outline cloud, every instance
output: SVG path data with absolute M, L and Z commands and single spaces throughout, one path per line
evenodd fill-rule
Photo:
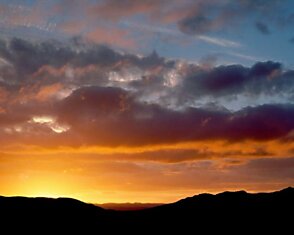
M 44 86 L 40 88 L 40 89 L 36 95 L 35 99 L 42 101 L 48 101 L 48 99 L 55 95 L 61 90 L 63 89 L 63 86 L 59 83 L 54 83 L 56 84 L 48 85 Z
M 72 67 L 76 69 L 93 65 L 102 66 L 104 69 L 117 63 L 122 58 L 120 54 L 105 46 L 96 44 L 89 44 L 74 38 L 68 43 L 64 44 L 57 41 L 50 41 L 34 42 L 17 38 L 13 38 L 12 40 L 1 41 L 0 53 L 2 60 L 9 61 L 8 65 L 1 68 L 1 72 L 3 75 L 3 80 L 7 81 L 8 74 L 10 77 L 10 83 L 28 82 L 32 76 L 40 76 L 46 71 L 52 74 L 54 70 L 60 69 L 61 72 L 63 69 Z M 54 81 L 58 82 L 59 77 Z M 48 81 L 49 83 L 53 80 L 51 76 L 52 80 Z
M 1 43 L 1 56 L 10 62 L 14 67 L 19 75 L 22 74 L 26 75 L 26 74 L 35 72 L 38 69 L 45 64 L 54 66 L 58 67 L 64 64 L 72 58 L 73 54 L 68 48 L 59 48 L 58 44 L 57 42 L 53 43 L 47 42 L 37 43 L 33 43 L 29 41 L 15 38 L 7 42 L 3 41 Z
M 246 173 L 247 175 L 249 168 L 252 175 L 254 175 L 252 180 L 251 178 L 250 181 L 252 181 L 256 180 L 255 177 L 259 177 L 259 180 L 262 181 L 266 179 L 270 181 L 275 180 L 280 181 L 278 180 L 286 179 L 292 181 L 293 181 L 294 177 L 293 171 L 294 165 L 294 158 L 290 157 L 286 157 L 288 158 L 281 158 L 283 159 L 275 158 L 267 158 L 255 159 L 248 162 L 244 165 L 236 166 L 229 167 L 234 171 L 238 171 L 241 178 L 246 178 Z M 250 178 L 252 177 L 247 177 Z
M 277 140 L 288 137 L 294 127 L 293 118 L 293 71 L 283 69 L 282 64 L 277 62 L 258 62 L 251 67 L 236 65 L 208 66 L 204 64 L 193 64 L 178 60 L 171 60 L 161 57 L 155 51 L 147 57 L 117 52 L 105 46 L 88 43 L 78 39 L 73 39 L 66 44 L 52 41 L 38 43 L 17 39 L 1 42 L 0 53 L 3 62 L 0 68 L 1 79 L 0 88 L 0 119 L 2 127 L 1 138 L 3 145 L 13 142 L 51 147 L 55 145 L 70 146 L 126 146 L 133 147 L 215 140 L 236 141 L 244 141 L 248 140 L 261 141 Z M 54 120 L 50 126 L 32 121 L 35 117 L 48 116 Z M 235 100 L 237 108 L 229 109 L 226 100 Z M 55 132 L 51 127 L 59 129 L 65 127 L 64 131 Z M 246 101 L 246 97 L 252 97 L 253 102 Z M 262 101 L 262 97 L 269 97 L 266 102 Z M 272 96 L 274 102 L 268 102 Z
M 61 120 L 73 127 L 71 131 L 76 131 L 85 139 L 79 144 L 118 145 L 146 145 L 183 142 L 190 141 L 218 139 L 223 139 L 233 141 L 250 139 L 255 140 L 267 140 L 281 138 L 289 134 L 294 127 L 293 119 L 294 115 L 294 110 L 292 105 L 265 105 L 252 108 L 246 108 L 234 113 L 222 111 L 211 111 L 203 109 L 191 108 L 181 111 L 175 111 L 166 109 L 157 105 L 149 105 L 140 103 L 135 101 L 122 90 L 110 88 L 88 87 L 77 91 L 64 100 L 64 103 L 61 109 Z M 83 125 L 87 122 L 87 126 Z
M 92 41 L 97 43 L 101 43 L 120 47 L 125 48 L 134 49 L 132 48 L 137 48 L 137 42 L 134 42 L 136 41 L 132 39 L 132 36 L 130 32 L 126 30 L 120 29 L 108 28 L 104 28 L 100 27 L 87 34 L 86 38 L 87 38 Z
M 53 15 L 44 9 L 45 5 L 39 4 L 34 5 L 30 7 L 26 4 L 4 3 L 0 3 L 0 10 L 1 14 L 0 21 L 0 28 L 19 28 L 23 27 L 39 29 L 45 32 L 51 31 L 55 28 L 55 23 L 47 18 Z M 42 10 L 42 15 L 41 13 Z
M 237 48 L 243 46 L 238 42 L 237 42 L 230 40 L 220 38 L 204 36 L 205 35 L 197 35 L 196 38 L 207 43 L 208 43 L 220 46 L 225 47 Z
M 133 149 L 128 152 L 124 152 L 123 150 L 112 153 L 102 153 L 98 151 L 96 152 L 88 153 L 87 151 L 76 154 L 79 155 L 81 154 L 85 157 L 95 157 L 102 161 L 110 160 L 114 161 L 129 162 L 131 161 L 140 163 L 144 162 L 167 163 L 173 164 L 177 163 L 186 162 L 206 160 L 218 160 L 228 158 L 233 158 L 237 161 L 242 161 L 242 160 L 260 157 L 260 158 L 270 156 L 274 154 L 261 148 L 245 150 L 230 150 L 223 144 L 221 149 L 211 150 L 205 145 L 209 145 L 213 146 L 213 144 L 203 142 L 204 146 L 200 144 L 196 147 L 188 146 L 185 148 L 180 146 L 176 147 L 166 146 L 162 146 L 159 148 L 140 149 L 137 151 Z M 69 153 L 69 155 L 74 154 L 74 153 Z
M 259 141 L 275 140 L 287 136 L 293 129 L 294 108 L 290 105 L 265 105 L 252 108 L 247 108 L 233 113 L 222 111 L 211 111 L 203 109 L 191 108 L 181 111 L 174 111 L 152 104 L 145 104 L 135 101 L 133 97 L 123 90 L 118 88 L 86 87 L 75 91 L 68 97 L 58 102 L 51 109 L 51 116 L 55 116 L 57 125 L 70 127 L 63 133 L 47 132 L 45 124 L 30 123 L 30 116 L 38 117 L 41 110 L 36 111 L 25 109 L 21 119 L 16 119 L 17 112 L 2 115 L 1 122 L 3 126 L 14 128 L 15 134 L 9 134 L 5 141 L 12 140 L 16 141 L 20 144 L 30 144 L 44 146 L 56 146 L 56 145 L 77 147 L 82 146 L 142 146 L 181 143 L 192 141 L 217 140 L 238 141 L 252 140 Z M 16 126 L 20 126 L 20 131 L 15 130 Z M 28 140 L 26 136 L 32 136 Z M 47 139 L 47 143 L 42 141 Z
M 112 0 L 108 1 L 102 1 L 102 2 L 95 5 L 90 11 L 93 15 L 111 20 L 117 20 L 128 16 L 132 16 L 136 14 L 144 13 L 148 13 L 149 14 L 153 12 L 154 15 L 159 15 L 154 12 L 162 11 L 162 5 L 166 5 L 166 1 L 160 1 L 148 0 L 143 2 L 131 1 L 127 0 L 125 1 Z
M 206 43 L 223 47 L 227 47 L 236 48 L 243 46 L 241 44 L 235 41 L 225 39 L 221 38 L 203 35 L 191 36 L 182 34 L 176 30 L 163 27 L 153 26 L 148 25 L 144 24 L 140 24 L 128 21 L 123 22 L 123 24 L 130 28 L 136 29 L 146 33 L 154 33 L 160 34 L 167 35 L 169 39 L 172 38 L 181 38 L 187 40 L 187 39 L 191 41 L 195 40 L 195 39 Z
M 257 30 L 261 33 L 265 35 L 269 35 L 271 33 L 267 25 L 261 22 L 256 22 L 255 25 Z
M 251 96 L 268 95 L 288 94 L 290 98 L 293 87 L 292 71 L 282 72 L 282 65 L 276 62 L 268 61 L 266 62 L 258 62 L 250 68 L 245 67 L 241 65 L 237 65 L 219 66 L 207 71 L 201 69 L 189 74 L 183 82 L 183 89 L 187 92 L 187 96 L 191 95 L 195 97 L 207 96 L 220 97 L 239 95 L 243 94 L 244 96 L 253 95 Z
M 259 77 L 266 76 L 264 77 L 270 76 L 277 71 L 280 71 L 282 68 L 282 64 L 277 62 L 268 61 L 266 62 L 259 62 L 252 66 L 250 73 L 251 76 L 255 77 Z
M 51 41 L 37 43 L 19 39 L 13 39 L 9 41 L 1 41 L 0 54 L 3 62 L 0 71 L 2 79 L 2 92 L 17 95 L 16 89 L 24 100 L 41 98 L 40 100 L 47 98 L 62 98 L 71 91 L 82 86 L 112 86 L 130 90 L 137 95 L 139 100 L 163 105 L 183 107 L 195 105 L 195 101 L 210 97 L 210 102 L 216 97 L 226 98 L 230 97 L 235 99 L 237 95 L 242 98 L 265 96 L 269 97 L 283 98 L 284 102 L 291 100 L 293 88 L 293 70 L 283 70 L 280 63 L 270 61 L 266 62 L 258 62 L 250 68 L 240 65 L 226 65 L 208 68 L 204 65 L 191 64 L 178 60 L 171 60 L 161 57 L 155 52 L 147 56 L 140 56 L 124 53 L 119 53 L 105 46 L 88 43 L 80 39 L 73 39 L 67 44 Z M 58 95 L 44 95 L 54 88 Z
M 191 35 L 197 35 L 209 32 L 218 31 L 222 31 L 232 29 L 241 24 L 249 17 L 258 19 L 261 18 L 266 19 L 269 23 L 274 21 L 277 26 L 279 20 L 272 20 L 275 19 L 285 19 L 283 8 L 282 10 L 283 5 L 281 1 L 248 1 L 239 0 L 235 1 L 206 1 L 208 2 L 197 1 L 194 6 L 189 6 L 192 10 L 184 17 L 178 21 L 178 27 L 181 32 Z M 267 24 L 257 21 L 256 26 L 259 31 L 264 34 L 270 34 Z M 269 17 L 269 15 L 274 16 L 276 17 Z
M 142 15 L 146 16 L 150 20 L 159 22 L 164 24 L 169 23 L 173 23 L 181 18 L 191 11 L 189 7 L 194 3 L 189 0 L 183 0 L 179 5 L 179 2 L 175 0 L 165 1 L 167 0 L 159 1 L 154 0 L 140 1 L 134 1 L 126 0 L 122 1 L 116 0 L 110 0 L 104 1 L 104 0 L 97 3 L 96 2 L 93 6 L 89 7 L 88 12 L 93 18 L 97 18 L 110 21 L 117 21 L 128 18 L 138 15 Z
M 2 22 L 5 26 L 0 29 L 2 33 L 11 37 L 16 36 L 42 40 L 47 37 L 61 40 L 65 40 L 73 36 L 79 36 L 95 42 L 113 46 L 117 48 L 133 49 L 141 46 L 142 38 L 148 43 L 150 35 L 145 34 L 138 36 L 137 27 L 123 27 L 124 21 L 133 22 L 140 22 L 135 18 L 139 16 L 144 17 L 145 25 L 154 25 L 151 27 L 140 27 L 147 31 L 162 32 L 176 37 L 172 31 L 186 35 L 194 36 L 198 40 L 223 47 L 241 47 L 240 43 L 226 39 L 213 37 L 205 33 L 217 31 L 225 31 L 233 29 L 245 23 L 247 18 L 251 18 L 255 20 L 257 29 L 263 33 L 269 33 L 269 28 L 275 27 L 277 28 L 288 27 L 293 20 L 293 13 L 286 14 L 284 10 L 285 3 L 277 0 L 268 2 L 264 1 L 247 1 L 239 0 L 235 1 L 215 0 L 210 1 L 196 0 L 198 1 L 185 0 L 180 2 L 175 0 L 169 1 L 159 1 L 149 0 L 144 2 L 127 0 L 123 1 L 112 0 L 108 1 L 94 1 L 86 0 L 83 4 L 77 1 L 70 3 L 66 0 L 55 2 L 45 2 L 33 4 L 30 7 L 25 3 L 17 5 L 11 4 L 4 4 L 0 5 L 3 13 L 0 19 L 0 27 Z M 178 30 L 173 27 L 169 26 L 177 26 Z
M 206 17 L 202 15 L 193 15 L 193 16 L 185 18 L 179 22 L 179 28 L 183 33 L 195 35 L 193 34 L 202 34 L 208 31 L 208 29 L 211 29 L 215 27 L 217 27 L 213 25 L 213 22 Z

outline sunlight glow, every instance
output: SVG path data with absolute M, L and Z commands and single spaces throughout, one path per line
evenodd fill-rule
M 44 124 L 48 126 L 53 131 L 59 134 L 67 131 L 71 128 L 67 125 L 58 123 L 56 120 L 56 118 L 49 116 L 36 116 L 34 117 L 33 117 L 31 122 L 40 124 Z
M 168 87 L 175 87 L 179 82 L 180 75 L 178 74 L 177 70 L 173 70 L 169 71 L 166 75 L 165 73 L 164 79 L 165 77 L 164 85 Z

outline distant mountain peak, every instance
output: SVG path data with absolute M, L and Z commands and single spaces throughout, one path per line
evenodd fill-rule
M 290 192 L 294 193 L 294 187 L 289 187 L 285 188 L 279 191 L 282 192 Z

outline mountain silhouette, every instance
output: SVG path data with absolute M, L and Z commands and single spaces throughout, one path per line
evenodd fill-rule
M 0 197 L 0 229 L 6 232 L 8 228 L 11 233 L 17 231 L 43 234 L 44 233 L 58 234 L 62 231 L 68 233 L 75 233 L 79 231 L 84 234 L 95 233 L 110 234 L 115 232 L 120 234 L 131 233 L 141 234 L 146 233 L 156 234 L 161 231 L 165 234 L 177 231 L 181 234 L 205 234 L 212 232 L 225 232 L 226 234 L 255 233 L 258 231 L 262 233 L 271 232 L 276 232 L 280 235 L 292 230 L 293 224 L 294 194 L 294 188 L 287 188 L 280 191 L 269 193 L 263 193 L 251 194 L 244 191 L 232 192 L 225 192 L 214 195 L 208 194 L 202 194 L 184 199 L 177 202 L 146 209 L 133 211 L 118 211 L 106 209 L 90 204 L 84 203 L 75 199 L 63 198 L 54 199 L 46 198 L 4 197 Z

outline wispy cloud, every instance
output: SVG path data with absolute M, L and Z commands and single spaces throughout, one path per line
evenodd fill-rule
M 186 35 L 176 30 L 168 28 L 155 26 L 146 25 L 146 24 L 132 22 L 128 21 L 124 21 L 123 24 L 124 25 L 131 28 L 138 30 L 145 31 L 145 32 L 158 33 L 166 34 L 171 36 L 187 38 L 191 38 L 210 44 L 223 47 L 237 48 L 242 46 L 242 44 L 238 42 L 226 39 L 215 37 L 208 36 L 204 35 L 190 36 L 192 35 Z
M 226 52 L 226 54 L 232 56 L 236 57 L 250 61 L 256 62 L 259 61 L 263 61 L 264 59 L 250 55 L 240 53 L 236 52 L 234 52 L 228 51 L 230 52 Z
M 180 36 L 181 35 L 178 31 L 168 28 L 161 27 L 148 25 L 147 24 L 131 22 L 132 21 L 124 21 L 122 24 L 127 27 L 142 31 L 154 33 L 160 33 L 172 35 L 176 36 Z
M 225 47 L 237 48 L 242 46 L 242 44 L 241 43 L 230 40 L 225 39 L 221 38 L 212 37 L 203 35 L 198 35 L 200 36 L 195 36 L 197 39 L 207 43 L 213 44 L 218 46 Z

